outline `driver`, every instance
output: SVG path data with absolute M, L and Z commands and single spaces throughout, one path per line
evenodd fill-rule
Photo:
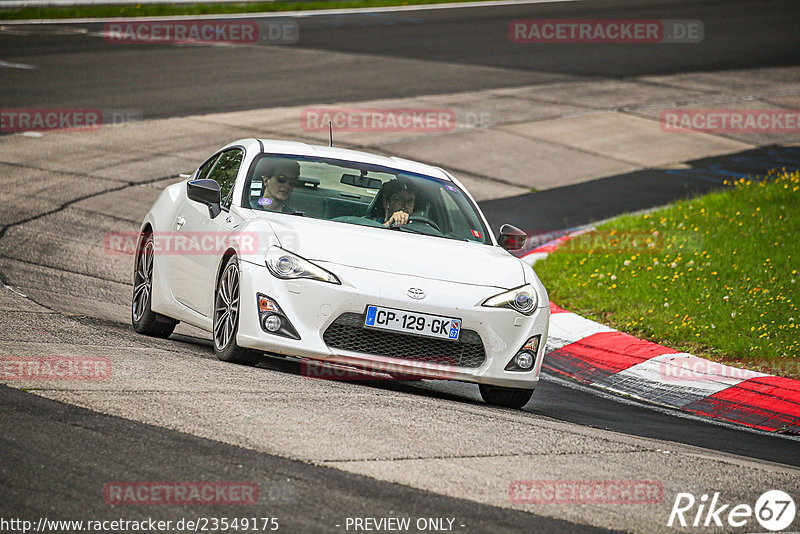
M 412 185 L 406 181 L 401 179 L 397 179 L 384 183 L 382 187 L 383 217 L 377 220 L 387 227 L 396 226 L 403 226 L 409 222 L 410 215 L 414 210 L 416 196 L 416 192 Z

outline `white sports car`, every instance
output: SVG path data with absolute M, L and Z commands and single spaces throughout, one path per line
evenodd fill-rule
M 167 187 L 144 218 L 137 241 L 131 320 L 137 333 L 168 338 L 180 320 L 212 333 L 215 354 L 223 361 L 254 365 L 263 352 L 317 360 L 388 374 L 427 379 L 448 379 L 477 383 L 486 403 L 519 408 L 529 401 L 538 380 L 549 323 L 549 303 L 546 291 L 532 268 L 506 251 L 522 248 L 526 234 L 505 224 L 496 240 L 474 200 L 458 180 L 444 170 L 408 160 L 298 142 L 246 139 L 225 146 L 201 165 L 187 180 Z

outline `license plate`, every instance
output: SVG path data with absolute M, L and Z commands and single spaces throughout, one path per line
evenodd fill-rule
M 461 319 L 444 317 L 370 305 L 367 309 L 365 321 L 365 326 L 375 328 L 452 340 L 457 340 L 460 333 Z

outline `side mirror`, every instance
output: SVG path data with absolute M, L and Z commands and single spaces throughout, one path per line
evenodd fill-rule
M 207 205 L 209 210 L 209 214 L 212 219 L 216 217 L 221 211 L 221 196 L 219 184 L 215 180 L 209 179 L 201 179 L 187 182 L 187 197 L 191 200 Z
M 522 249 L 526 242 L 527 237 L 526 233 L 513 226 L 508 224 L 503 224 L 500 229 L 500 233 L 498 237 L 498 242 L 501 247 L 509 251 L 514 251 Z

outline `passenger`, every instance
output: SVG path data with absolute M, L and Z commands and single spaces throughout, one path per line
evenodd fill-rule
M 402 226 L 408 223 L 411 214 L 414 210 L 416 197 L 416 192 L 412 185 L 406 181 L 401 179 L 395 179 L 383 184 L 381 191 L 383 207 L 376 216 L 376 220 L 387 227 L 396 226 Z
M 270 211 L 276 211 L 284 213 L 295 213 L 295 210 L 288 206 L 287 201 L 297 183 L 300 172 L 299 163 L 294 160 L 282 158 L 270 158 L 260 171 L 263 184 L 262 196 L 257 202 L 261 208 Z

